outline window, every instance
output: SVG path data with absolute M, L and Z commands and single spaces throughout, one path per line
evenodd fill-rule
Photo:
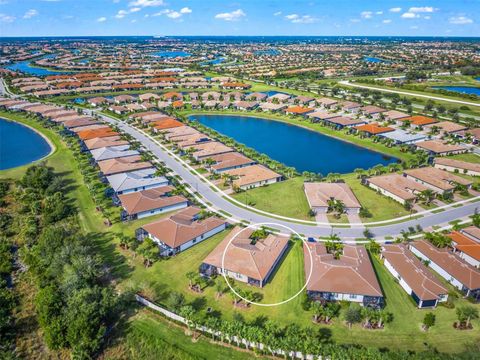
M 350 294 L 349 297 L 351 299 L 356 299 L 357 297 L 358 296 L 354 294 Z

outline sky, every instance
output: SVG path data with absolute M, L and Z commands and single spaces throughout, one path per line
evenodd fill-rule
M 392 35 L 415 36 L 480 36 L 480 0 L 443 0 L 427 1 L 405 0 L 241 0 L 234 1 L 222 0 L 0 0 L 0 36 L 104 36 L 127 35 L 293 35 L 384 36 Z

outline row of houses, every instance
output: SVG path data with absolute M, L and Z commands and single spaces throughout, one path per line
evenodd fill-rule
M 145 112 L 141 113 L 133 114 L 129 117 L 142 125 L 148 125 L 154 133 L 158 133 L 176 149 L 182 154 L 188 154 L 195 160 L 203 163 L 212 174 L 227 174 L 233 178 L 233 186 L 245 190 L 274 183 L 282 180 L 282 176 L 264 166 L 258 164 L 253 160 L 234 150 L 235 149 L 209 137 L 197 130 L 177 120 L 159 112 Z
M 429 267 L 464 294 L 476 301 L 480 301 L 480 271 L 452 251 L 438 248 L 423 240 L 407 244 L 383 244 L 381 251 L 381 258 L 388 271 L 398 280 L 399 284 L 413 299 L 419 308 L 431 308 L 448 299 L 448 288 L 430 271 Z M 307 281 L 306 291 L 310 299 L 321 302 L 332 301 L 342 301 L 355 302 L 367 307 L 380 308 L 384 306 L 385 298 L 367 250 L 362 245 L 344 245 L 341 255 L 330 253 L 325 243 L 310 241 L 304 245 L 304 270 Z M 199 273 L 205 277 L 223 275 L 250 285 L 262 287 L 268 283 L 289 247 L 288 237 L 269 233 L 262 239 L 255 238 L 253 229 L 236 227 L 225 238 L 203 261 L 199 268 Z M 479 228 L 471 227 L 464 230 L 467 236 L 475 236 L 476 246 L 480 246 Z M 457 252 L 460 245 L 455 242 L 455 248 Z
M 415 203 L 422 192 L 428 190 L 433 191 L 436 195 L 443 196 L 453 194 L 457 186 L 460 185 L 470 189 L 473 183 L 472 181 L 459 176 L 438 167 L 425 167 L 414 169 L 406 170 L 401 174 L 390 174 L 372 177 L 363 179 L 363 182 L 371 188 L 386 196 L 391 198 L 399 202 L 404 205 L 408 203 Z

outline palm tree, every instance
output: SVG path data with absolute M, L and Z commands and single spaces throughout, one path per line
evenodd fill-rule
M 323 306 L 320 302 L 316 301 L 315 300 L 312 304 L 312 311 L 314 315 L 314 321 L 317 322 L 318 322 L 319 319 L 323 314 L 324 307 Z
M 456 312 L 457 314 L 457 318 L 459 319 L 460 323 L 465 323 L 467 328 L 471 327 L 470 326 L 470 323 L 472 319 L 476 319 L 480 316 L 479 315 L 478 309 L 468 305 L 465 306 L 457 308 Z
M 196 272 L 192 271 L 191 271 L 187 273 L 186 276 L 188 278 L 189 282 L 189 288 L 192 288 L 193 286 L 193 281 L 197 275 Z
M 421 198 L 425 205 L 429 205 L 433 200 L 435 198 L 435 194 L 433 190 L 429 189 L 425 189 L 419 193 L 419 197 Z

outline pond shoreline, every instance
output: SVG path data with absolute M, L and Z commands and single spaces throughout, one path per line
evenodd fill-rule
M 11 167 L 3 169 L 0 169 L 0 173 L 2 171 L 6 171 L 14 169 L 20 167 L 28 165 L 44 160 L 52 155 L 57 149 L 56 147 L 50 139 L 44 134 L 37 129 L 25 123 L 18 121 L 14 120 L 3 115 L 0 118 L 2 120 L 17 124 L 21 126 L 23 126 L 31 130 L 41 137 L 48 145 L 50 149 L 50 151 L 45 155 L 40 158 L 27 163 Z

